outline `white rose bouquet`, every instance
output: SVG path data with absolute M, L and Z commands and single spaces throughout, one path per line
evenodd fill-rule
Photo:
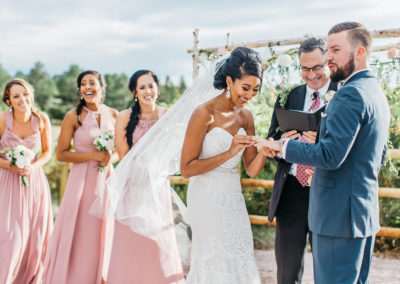
M 6 156 L 9 161 L 11 166 L 15 165 L 16 166 L 21 169 L 22 169 L 26 166 L 31 165 L 31 163 L 35 156 L 35 152 L 29 149 L 22 145 L 19 145 L 13 149 L 8 148 L 4 148 L 0 153 L 2 153 L 6 152 Z M 24 186 L 30 185 L 26 176 L 21 176 L 21 180 Z
M 110 131 L 105 131 L 101 133 L 100 133 L 96 139 L 94 141 L 94 145 L 99 151 L 103 151 L 111 153 L 115 148 L 114 138 L 115 138 L 114 132 Z M 104 172 L 105 171 L 105 167 L 103 166 L 99 166 L 99 170 L 100 172 Z

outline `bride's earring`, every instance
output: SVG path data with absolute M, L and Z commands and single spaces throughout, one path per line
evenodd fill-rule
M 225 96 L 226 96 L 227 99 L 231 98 L 230 89 L 229 85 L 227 88 L 227 92 Z
M 134 100 L 136 103 L 138 99 L 137 100 L 137 96 L 136 97 L 135 95 Z

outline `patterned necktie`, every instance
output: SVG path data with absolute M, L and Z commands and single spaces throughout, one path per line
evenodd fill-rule
M 314 170 L 312 166 L 303 165 L 299 164 L 298 163 L 296 173 L 296 177 L 300 184 L 304 187 L 308 184 L 308 182 L 310 175 L 306 173 L 306 169 Z M 311 106 L 308 111 L 310 112 L 318 109 L 320 105 L 320 96 L 318 92 L 317 91 L 312 94 L 313 98 L 313 101 Z M 309 143 L 302 135 L 299 140 L 300 141 L 304 142 Z

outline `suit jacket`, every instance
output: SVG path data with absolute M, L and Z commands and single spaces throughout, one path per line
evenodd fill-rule
M 274 180 L 274 185 L 271 198 L 268 215 L 268 219 L 272 222 L 273 218 L 275 217 L 281 194 L 292 164 L 288 162 L 283 159 L 278 159 L 278 164 L 277 169 Z M 305 101 L 306 91 L 306 84 L 294 88 L 289 94 L 287 102 L 286 101 L 285 109 L 299 110 L 303 110 Z M 283 133 L 279 130 L 277 132 L 278 123 L 275 111 L 274 110 L 272 117 L 269 131 L 268 138 L 271 137 L 278 141 Z M 327 90 L 337 90 L 337 84 L 332 82 L 331 82 Z M 274 109 L 280 108 L 279 96 L 276 101 Z
M 308 214 L 310 230 L 314 233 L 327 236 L 352 238 L 359 237 L 366 237 L 376 234 L 379 230 L 378 185 L 378 175 L 385 151 L 390 120 L 390 111 L 388 103 L 376 79 L 370 70 L 364 70 L 351 77 L 342 88 L 337 91 L 325 112 L 326 116 L 322 117 L 320 124 L 319 142 L 315 144 L 308 144 L 292 140 L 288 142 L 286 153 L 286 161 L 310 165 L 315 167 L 310 193 L 309 214 Z

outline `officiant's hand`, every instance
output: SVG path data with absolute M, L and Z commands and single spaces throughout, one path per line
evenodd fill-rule
M 232 157 L 236 155 L 238 153 L 244 148 L 246 147 L 253 146 L 255 143 L 255 141 L 253 137 L 252 136 L 242 135 L 235 135 L 234 137 L 233 135 L 231 146 L 229 150 L 228 150 L 230 154 Z
M 299 137 L 300 137 L 300 133 L 299 133 L 295 130 L 290 130 L 292 131 L 288 131 L 282 134 L 281 138 L 284 138 L 295 139 Z
M 317 132 L 313 131 L 304 131 L 303 133 L 303 137 L 306 138 L 307 142 L 310 143 L 315 143 L 317 135 Z

